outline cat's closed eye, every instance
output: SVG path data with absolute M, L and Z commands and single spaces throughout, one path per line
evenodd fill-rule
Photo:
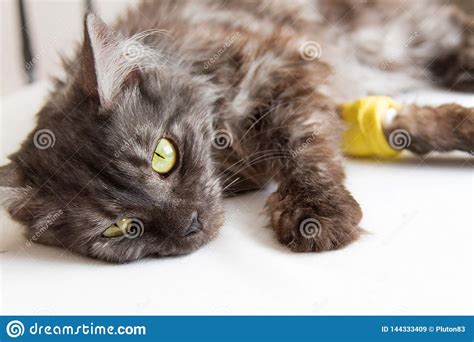
M 126 234 L 127 233 L 132 222 L 132 219 L 125 218 L 121 218 L 123 219 L 120 219 L 116 222 L 108 227 L 102 234 L 103 237 L 109 238 L 113 238 L 122 236 Z
M 104 238 L 116 238 L 124 236 L 130 239 L 133 239 L 142 236 L 144 230 L 144 226 L 141 220 L 134 218 L 127 218 L 125 217 L 118 220 L 102 232 L 101 236 Z

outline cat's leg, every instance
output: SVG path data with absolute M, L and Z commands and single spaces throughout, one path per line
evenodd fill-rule
M 217 155 L 221 169 L 223 187 L 227 195 L 260 187 L 272 179 L 278 183 L 277 189 L 269 198 L 267 202 L 271 225 L 279 241 L 293 251 L 304 252 L 330 250 L 343 247 L 358 238 L 362 231 L 358 226 L 362 215 L 360 207 L 344 185 L 344 173 L 340 148 L 342 127 L 337 107 L 329 103 L 327 99 L 316 93 L 303 82 L 296 82 L 292 76 L 287 76 L 286 88 L 287 96 L 276 98 L 266 109 L 246 118 L 239 123 L 219 130 L 222 139 L 226 135 L 227 144 L 221 139 L 222 145 L 229 148 L 219 150 Z M 302 92 L 310 92 L 306 96 L 302 96 Z
M 386 123 L 384 129 L 386 138 L 392 146 L 397 149 L 406 149 L 417 154 L 425 154 L 432 151 L 436 151 L 445 152 L 454 150 L 458 150 L 473 153 L 474 149 L 474 108 L 466 108 L 456 104 L 447 104 L 438 107 L 410 105 L 404 105 L 399 112 L 390 123 Z
M 273 160 L 268 168 L 273 177 L 278 183 L 278 188 L 269 198 L 267 202 L 271 223 L 279 241 L 294 251 L 301 252 L 321 251 L 337 249 L 345 246 L 359 237 L 362 231 L 358 226 L 362 216 L 361 209 L 344 184 L 344 172 L 339 148 L 340 136 L 339 121 L 337 113 L 329 114 L 328 108 L 324 109 L 308 99 L 307 104 L 300 105 L 296 111 L 283 113 L 275 111 L 271 128 L 260 143 L 270 149 L 286 152 L 285 156 Z
M 278 186 L 267 202 L 271 225 L 279 241 L 294 251 L 305 252 L 331 250 L 345 246 L 359 237 L 362 231 L 358 226 L 362 216 L 361 209 L 344 184 L 343 156 L 340 147 L 343 128 L 336 104 L 327 95 L 327 81 L 331 71 L 328 65 L 318 60 L 305 60 L 301 55 L 296 42 L 294 51 L 284 44 L 276 44 L 272 41 L 265 43 L 268 49 L 259 49 L 262 54 L 252 64 L 241 69 L 251 71 L 242 80 L 231 106 L 231 112 L 217 123 L 217 131 L 229 136 L 216 157 L 220 164 L 221 174 L 231 174 L 222 181 L 224 189 L 239 190 L 241 179 L 250 181 L 244 183 L 260 185 L 270 179 L 276 180 Z
M 303 252 L 331 250 L 340 248 L 350 243 L 359 237 L 361 231 L 358 225 L 362 215 L 358 204 L 343 184 L 344 174 L 338 154 L 333 148 L 330 143 L 322 138 L 316 143 L 301 150 L 298 154 L 286 159 L 282 159 L 274 166 L 277 171 L 278 189 L 270 196 L 267 203 L 270 212 L 271 224 L 277 235 L 279 241 L 294 251 Z M 288 143 L 287 148 L 298 148 L 298 143 Z

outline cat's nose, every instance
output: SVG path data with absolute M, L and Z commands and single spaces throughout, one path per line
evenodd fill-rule
M 198 232 L 202 230 L 202 225 L 200 221 L 199 220 L 198 213 L 195 211 L 194 211 L 191 216 L 191 222 L 189 226 L 185 230 L 183 236 L 187 237 L 190 236 L 197 234 Z

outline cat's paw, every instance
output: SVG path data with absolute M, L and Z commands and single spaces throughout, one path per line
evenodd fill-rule
M 358 225 L 362 216 L 361 208 L 346 189 L 342 188 L 328 195 L 313 199 L 306 197 L 302 194 L 295 196 L 289 194 L 283 195 L 278 192 L 272 193 L 267 202 L 271 217 L 271 224 L 277 235 L 278 240 L 293 251 L 298 252 L 317 252 L 338 249 L 343 247 L 356 240 L 363 231 Z

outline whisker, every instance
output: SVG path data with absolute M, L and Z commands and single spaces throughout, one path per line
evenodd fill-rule
M 236 178 L 236 179 L 227 185 L 223 188 L 222 187 L 222 192 L 224 191 L 232 185 L 241 178 Z M 239 183 L 238 181 L 237 183 Z
M 240 159 L 229 166 L 224 170 L 221 171 L 218 176 L 220 176 L 231 168 L 239 164 L 240 163 L 244 162 L 253 157 L 259 154 L 264 153 L 280 152 L 284 151 L 286 150 L 277 149 L 272 149 L 274 150 L 270 150 L 258 151 L 253 153 Z M 287 150 L 288 152 L 292 152 L 291 151 Z
M 252 166 L 258 163 L 274 159 L 278 159 L 283 157 L 287 157 L 290 155 L 283 154 L 285 155 L 281 155 L 275 154 L 277 155 L 267 155 L 259 158 L 262 158 L 254 160 L 248 164 L 243 166 L 234 172 L 229 176 L 228 176 L 221 182 L 224 184 L 231 178 L 235 176 L 243 170 Z
M 238 142 L 240 144 L 248 133 L 250 132 L 253 127 L 265 117 L 276 110 L 287 104 L 292 103 L 289 101 L 285 101 L 287 102 L 283 102 L 269 109 L 248 128 L 241 137 Z M 228 156 L 223 162 L 225 163 L 229 158 L 231 156 Z

